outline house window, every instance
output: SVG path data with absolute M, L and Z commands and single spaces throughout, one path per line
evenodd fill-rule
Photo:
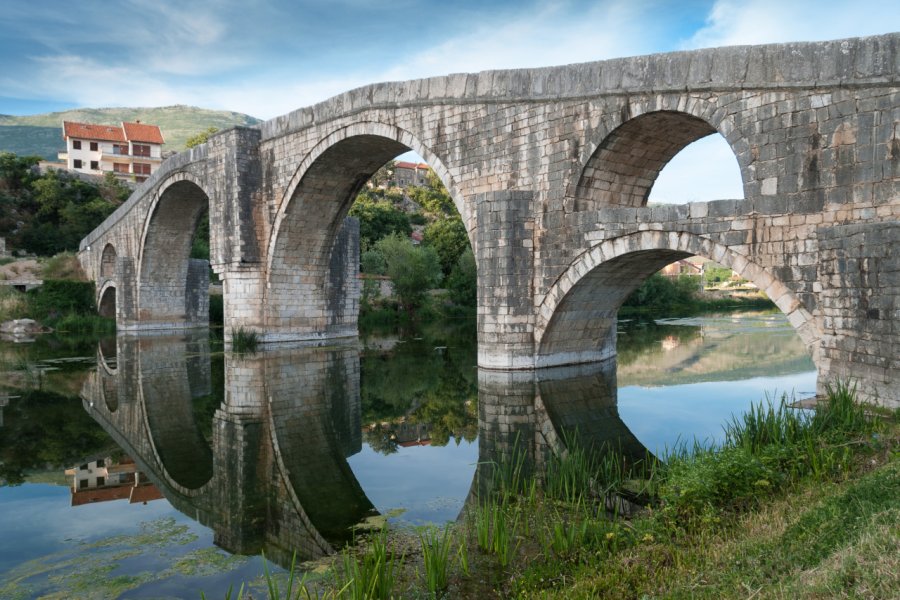
M 113 153 L 119 155 L 128 155 L 129 153 L 127 145 L 113 144 Z
M 97 467 L 105 467 L 105 459 L 98 459 L 96 462 Z
M 99 162 L 97 161 L 90 161 L 90 169 L 93 170 L 99 170 Z
M 105 477 L 97 477 L 97 486 L 104 486 L 106 482 L 105 479 Z
M 82 160 L 78 159 L 76 159 L 73 161 L 73 165 L 75 169 L 79 169 L 82 168 Z
M 90 142 L 90 150 L 93 151 L 98 151 L 98 142 Z
M 80 479 L 78 483 L 79 489 L 83 489 L 87 488 L 88 484 L 88 480 L 84 479 Z
M 81 141 L 79 140 L 74 140 L 73 143 L 73 149 L 78 150 L 82 149 L 81 148 Z
M 113 168 L 114 172 L 119 173 L 129 173 L 129 165 L 126 163 L 113 163 Z
M 135 156 L 150 157 L 150 145 L 133 144 L 132 149 L 133 147 L 133 153 Z
M 134 163 L 133 168 L 133 173 L 137 175 L 150 175 L 151 173 L 150 169 L 152 165 L 144 163 Z

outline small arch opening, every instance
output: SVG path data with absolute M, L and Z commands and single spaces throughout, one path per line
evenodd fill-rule
M 98 312 L 102 317 L 114 319 L 116 318 L 116 287 L 111 285 L 106 287 L 101 296 L 98 308 Z
M 111 278 L 115 276 L 117 252 L 112 244 L 107 244 L 104 248 L 101 257 L 101 261 L 100 272 L 101 278 Z
M 575 191 L 575 210 L 593 210 L 608 206 L 646 206 L 648 202 L 676 204 L 725 198 L 743 198 L 743 183 L 736 157 L 727 142 L 710 123 L 693 115 L 672 111 L 657 111 L 640 115 L 627 121 L 608 134 L 591 156 L 582 172 Z

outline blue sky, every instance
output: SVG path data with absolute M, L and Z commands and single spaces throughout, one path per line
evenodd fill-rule
M 650 53 L 727 45 L 829 39 L 900 31 L 900 3 L 895 0 L 782 0 L 654 1 L 650 0 L 556 1 L 503 0 L 385 1 L 359 0 L 79 0 L 6 2 L 0 18 L 0 114 L 30 114 L 77 107 L 194 105 L 206 108 L 235 110 L 268 119 L 365 84 L 487 69 L 547 66 Z M 704 156 L 726 153 L 709 140 Z M 722 190 L 717 197 L 737 197 L 734 192 Z
M 366 83 L 490 69 L 555 65 L 655 52 L 735 44 L 839 38 L 900 30 L 900 2 L 863 0 L 848 2 L 773 0 L 743 0 L 658 2 L 637 0 L 532 2 L 526 0 L 502 1 L 329 0 L 325 1 L 170 0 L 6 2 L 0 21 L 0 114 L 28 114 L 56 108 L 187 104 L 239 111 L 267 119 Z

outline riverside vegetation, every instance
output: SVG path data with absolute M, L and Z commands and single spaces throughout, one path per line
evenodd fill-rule
M 832 597 L 897 598 L 900 591 L 900 414 L 855 403 L 853 384 L 838 381 L 812 411 L 793 408 L 787 397 L 763 403 L 726 425 L 725 442 L 715 447 L 694 442 L 673 449 L 662 459 L 651 457 L 629 464 L 614 453 L 581 446 L 575 432 L 551 456 L 544 473 L 533 473 L 516 444 L 502 463 L 479 466 L 491 469 L 490 485 L 459 523 L 413 536 L 401 531 L 381 531 L 337 555 L 327 575 L 300 574 L 302 567 L 295 564 L 286 576 L 265 572 L 269 598 L 417 598 L 421 597 L 618 598 L 828 598 Z

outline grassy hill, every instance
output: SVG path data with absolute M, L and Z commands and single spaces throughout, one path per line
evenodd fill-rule
M 182 105 L 152 108 L 105 108 L 95 109 L 87 108 L 25 116 L 0 115 L 0 151 L 13 152 L 21 156 L 38 155 L 55 161 L 58 151 L 64 149 L 61 125 L 63 120 L 102 124 L 117 125 L 123 121 L 137 121 L 159 125 L 166 141 L 163 151 L 182 151 L 187 138 L 212 126 L 223 129 L 239 125 L 251 125 L 261 122 L 257 118 L 238 112 L 210 110 Z

